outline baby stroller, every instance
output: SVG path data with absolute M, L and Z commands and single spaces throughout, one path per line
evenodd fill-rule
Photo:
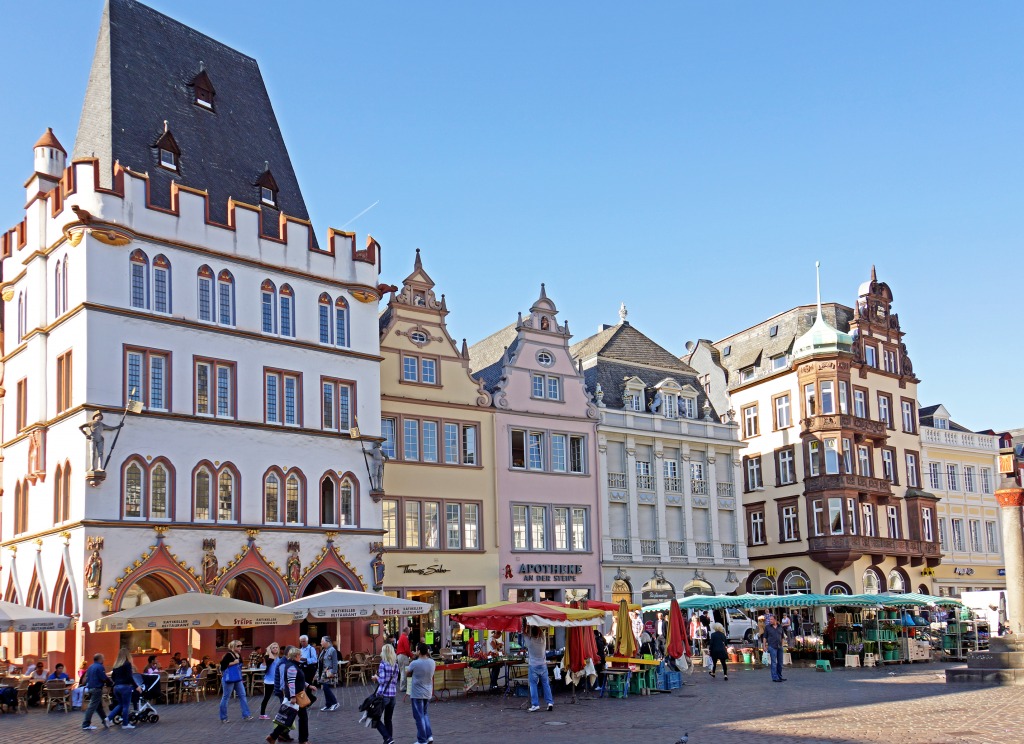
M 141 693 L 133 693 L 132 702 L 132 710 L 129 714 L 129 722 L 133 724 L 146 723 L 156 723 L 159 719 L 159 714 L 153 703 L 159 692 L 160 675 L 151 674 L 143 674 L 135 673 L 133 677 L 135 684 L 143 689 Z M 118 725 L 122 723 L 122 717 L 119 713 L 112 721 Z

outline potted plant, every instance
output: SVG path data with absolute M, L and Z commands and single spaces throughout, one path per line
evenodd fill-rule
M 883 643 L 882 642 L 883 654 L 883 659 L 889 661 L 898 660 L 899 648 L 899 644 L 892 641 L 888 641 Z

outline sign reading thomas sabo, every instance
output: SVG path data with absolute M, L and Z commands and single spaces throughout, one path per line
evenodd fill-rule
M 520 564 L 517 571 L 522 581 L 527 582 L 575 582 L 578 576 L 583 570 L 583 565 L 553 564 Z

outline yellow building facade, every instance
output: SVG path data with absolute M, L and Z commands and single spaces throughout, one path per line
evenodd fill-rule
M 422 639 L 437 650 L 462 645 L 462 639 L 443 618 L 442 611 L 500 599 L 495 502 L 494 427 L 490 395 L 471 377 L 465 341 L 458 347 L 445 326 L 448 312 L 445 296 L 436 297 L 433 281 L 425 271 L 417 249 L 414 269 L 380 315 L 382 448 L 389 459 L 385 467 L 383 508 L 385 593 L 431 604 L 430 613 L 412 620 Z
M 996 590 L 1006 588 L 1001 540 L 1000 509 L 994 494 L 998 470 L 999 437 L 993 434 L 973 432 L 953 421 L 947 409 L 942 404 L 920 408 L 922 466 L 925 489 L 941 498 L 938 504 L 938 531 L 943 557 L 942 564 L 934 569 L 933 580 L 937 594 L 957 596 L 964 591 Z

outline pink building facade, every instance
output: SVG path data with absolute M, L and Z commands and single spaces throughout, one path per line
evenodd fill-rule
M 582 375 L 570 355 L 568 323 L 558 324 L 556 305 L 548 298 L 542 284 L 540 295 L 525 317 L 471 347 L 470 358 L 474 376 L 483 380 L 495 407 L 495 453 L 500 583 L 502 599 L 569 601 L 586 597 L 600 600 L 600 530 L 597 494 L 596 424 L 599 412 L 586 391 Z

